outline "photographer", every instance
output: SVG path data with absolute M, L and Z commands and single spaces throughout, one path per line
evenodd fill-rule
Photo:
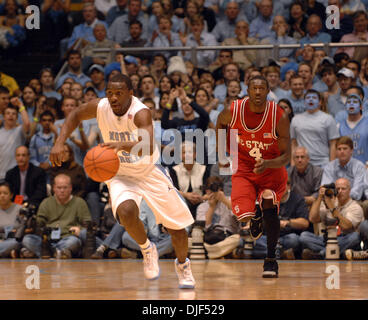
M 37 224 L 40 230 L 39 234 L 29 234 L 25 236 L 22 243 L 24 251 L 26 250 L 35 254 L 36 256 L 41 257 L 41 252 L 42 236 L 46 234 L 49 242 L 56 258 L 69 259 L 73 256 L 78 256 L 81 252 L 82 242 L 86 237 L 86 230 L 82 229 L 82 225 L 91 221 L 91 216 L 86 203 L 83 199 L 72 195 L 72 184 L 71 179 L 68 175 L 60 174 L 55 177 L 53 187 L 54 195 L 43 200 L 37 212 Z
M 20 246 L 19 242 L 17 242 L 15 238 L 10 236 L 15 226 L 19 211 L 21 208 L 21 206 L 12 202 L 12 194 L 10 186 L 7 182 L 1 182 L 0 185 L 0 257 L 5 258 L 9 257 L 10 254 L 12 258 L 16 258 L 15 253 Z
M 344 254 L 347 249 L 353 249 L 360 243 L 360 237 L 358 232 L 359 224 L 364 220 L 363 211 L 360 205 L 350 197 L 351 188 L 349 180 L 345 178 L 336 179 L 335 185 L 325 185 L 320 188 L 318 197 L 312 205 L 309 215 L 309 220 L 313 223 L 317 223 L 322 222 L 326 227 L 333 226 L 338 226 L 338 235 L 337 239 L 341 254 Z M 326 245 L 323 235 L 319 236 L 305 230 L 300 237 L 300 241 L 304 249 L 301 257 L 306 260 L 317 259 L 325 259 Z
M 199 221 L 205 221 L 204 238 L 204 245 L 208 253 L 208 258 L 219 258 L 230 253 L 239 245 L 240 239 L 239 233 L 240 229 L 240 225 L 236 218 L 232 213 L 231 201 L 229 197 L 225 196 L 223 189 L 223 182 L 221 178 L 214 176 L 208 178 L 204 188 L 205 194 L 203 197 L 206 201 L 202 203 L 198 206 L 196 220 Z

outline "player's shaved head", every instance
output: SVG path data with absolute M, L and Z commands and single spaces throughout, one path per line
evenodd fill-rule
M 259 81 L 264 81 L 268 89 L 269 89 L 269 84 L 267 80 L 264 76 L 260 75 L 256 75 L 256 76 L 250 78 L 249 83 L 249 87 L 250 87 L 252 83 L 258 80 L 258 81 L 261 80 Z
M 132 81 L 131 83 L 130 77 L 127 76 L 120 73 L 114 75 L 109 79 L 109 83 L 113 82 L 118 83 L 125 83 L 128 90 L 133 90 Z

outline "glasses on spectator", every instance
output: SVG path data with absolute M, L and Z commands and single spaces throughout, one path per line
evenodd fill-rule
M 232 55 L 220 54 L 219 57 L 224 58 L 230 58 L 231 56 Z

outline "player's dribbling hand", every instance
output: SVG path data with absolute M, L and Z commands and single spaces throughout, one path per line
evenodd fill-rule
M 64 145 L 60 145 L 56 144 L 51 149 L 49 158 L 51 163 L 53 167 L 56 166 L 61 166 L 61 165 L 64 160 L 65 156 L 64 151 Z
M 260 174 L 264 172 L 266 168 L 265 161 L 265 160 L 261 158 L 257 158 L 256 161 L 253 172 L 256 174 Z
M 122 148 L 123 143 L 121 142 L 105 142 L 107 143 L 103 143 L 102 142 L 101 147 L 106 147 L 110 149 L 114 149 L 115 154 L 116 153 L 124 148 Z

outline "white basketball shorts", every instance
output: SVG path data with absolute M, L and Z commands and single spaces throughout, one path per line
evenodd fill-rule
M 170 177 L 164 167 L 157 164 L 147 176 L 141 177 L 135 177 L 118 175 L 106 182 L 108 187 L 111 200 L 113 213 L 116 219 L 116 211 L 120 204 L 128 200 L 134 200 L 139 208 L 143 197 L 152 210 L 155 216 L 157 224 L 161 224 L 169 229 L 178 230 L 183 229 L 192 224 L 194 220 L 184 200 L 177 189 L 174 186 Z

